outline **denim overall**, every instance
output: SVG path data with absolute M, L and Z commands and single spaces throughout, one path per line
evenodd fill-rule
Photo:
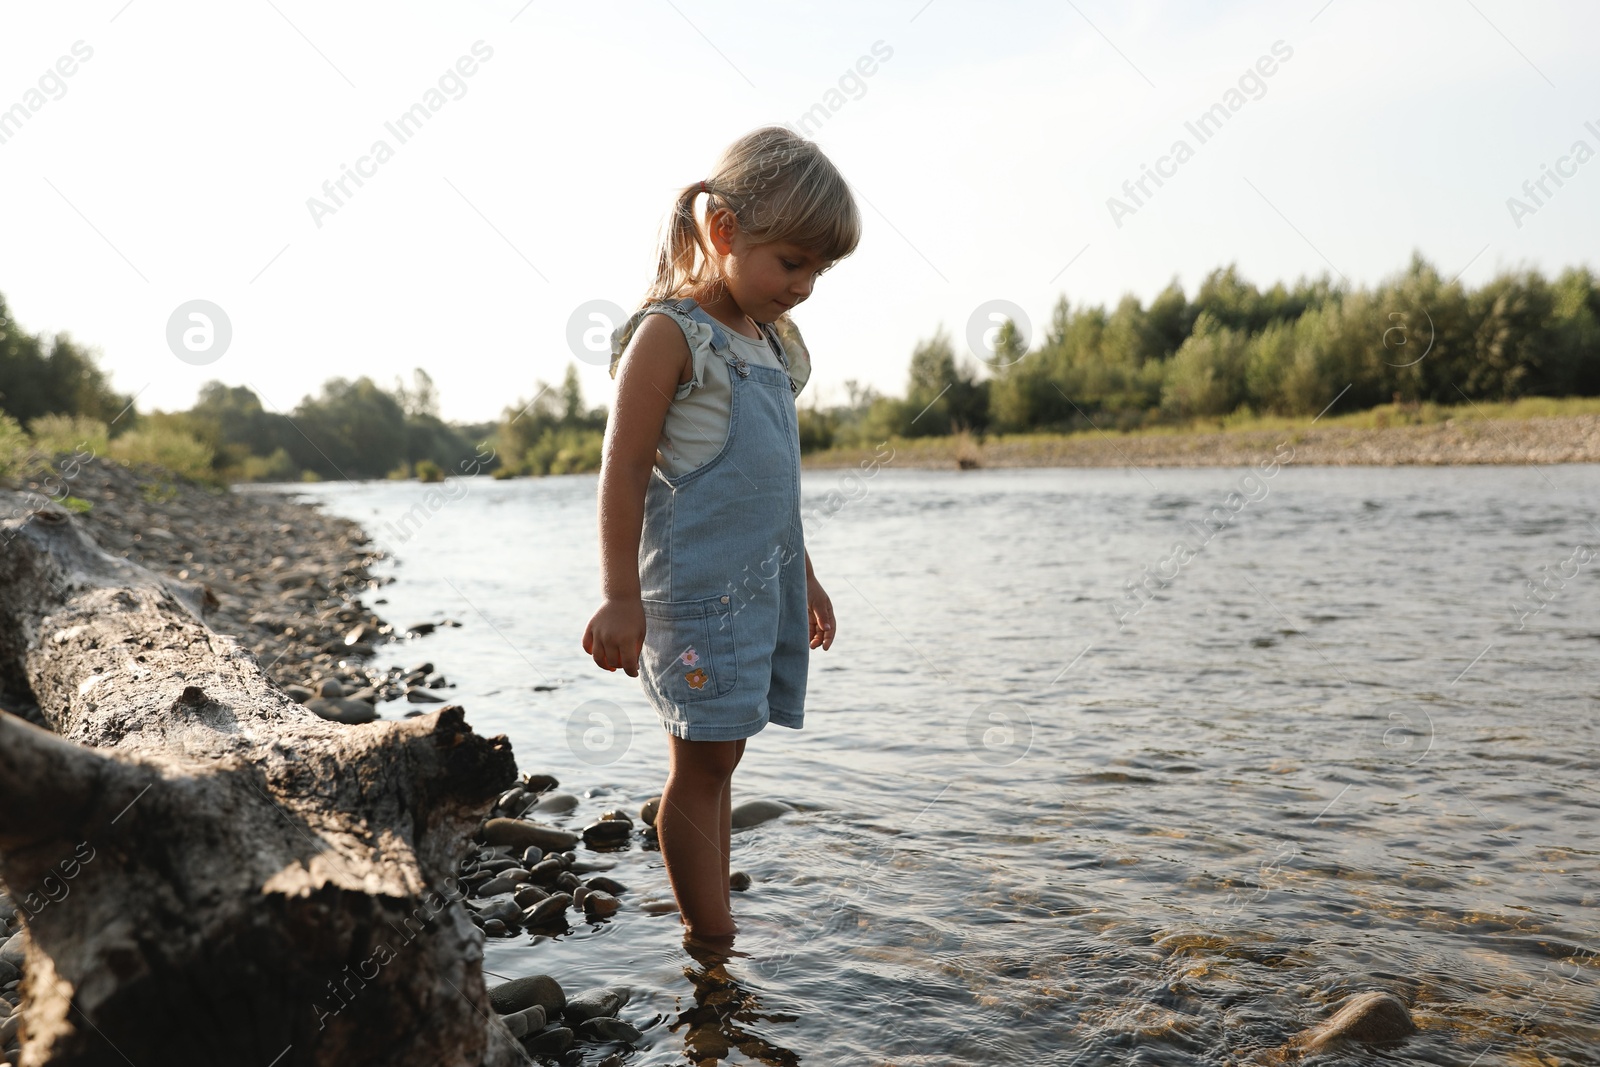
M 785 369 L 752 364 L 734 352 L 724 327 L 689 298 L 667 304 L 712 328 L 712 351 L 728 365 L 731 397 L 727 439 L 713 459 L 674 478 L 655 467 L 646 491 L 638 568 L 647 627 L 639 672 L 644 690 L 670 735 L 691 740 L 732 740 L 752 736 L 769 723 L 801 729 L 809 659 L 809 634 L 802 521 L 799 506 L 800 457 L 794 386 L 780 342 L 769 323 L 760 326 Z

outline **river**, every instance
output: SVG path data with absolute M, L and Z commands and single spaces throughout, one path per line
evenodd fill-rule
M 486 969 L 503 976 L 550 972 L 570 991 L 620 981 L 635 990 L 622 1016 L 646 1031 L 632 1065 L 702 1062 L 789 1064 L 1232 1064 L 1262 1059 L 1359 990 L 1388 989 L 1410 1005 L 1419 1032 L 1387 1049 L 1356 1045 L 1321 1056 L 1319 1064 L 1600 1064 L 1600 596 L 1600 467 L 1297 468 L 1287 445 L 1255 469 L 917 471 L 806 471 L 807 548 L 840 619 L 834 648 L 813 651 L 804 730 L 770 727 L 752 739 L 734 783 L 736 801 L 777 797 L 797 811 L 735 835 L 733 864 L 755 880 L 734 902 L 743 958 L 709 969 L 684 954 L 675 915 L 650 915 L 640 904 L 671 898 L 658 852 L 633 847 L 610 873 L 631 888 L 616 919 L 553 939 L 520 935 L 486 944 Z M 552 772 L 583 804 L 558 823 L 579 827 L 613 806 L 635 812 L 665 779 L 666 740 L 635 679 L 600 671 L 580 648 L 583 628 L 599 599 L 594 475 L 499 481 L 321 483 L 302 491 L 356 521 L 392 556 L 392 581 L 366 598 L 393 624 L 458 619 L 427 638 L 381 648 L 379 665 L 435 662 L 477 732 L 510 736 L 523 772 Z

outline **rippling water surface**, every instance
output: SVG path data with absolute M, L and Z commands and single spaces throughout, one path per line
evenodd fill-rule
M 1397 1046 L 1335 1049 L 1317 1063 L 1600 1064 L 1600 796 L 1600 610 L 1595 561 L 1578 567 L 1577 546 L 1600 550 L 1600 468 L 1284 469 L 1253 483 L 1239 470 L 901 472 L 890 467 L 858 483 L 833 470 L 805 473 L 808 548 L 841 622 L 832 651 L 813 651 L 805 730 L 771 727 L 750 741 L 734 798 L 780 797 L 800 811 L 734 836 L 734 861 L 756 884 L 734 900 L 744 958 L 710 970 L 684 955 L 676 916 L 649 916 L 640 904 L 671 895 L 656 851 L 615 854 L 627 906 L 614 921 L 536 942 L 525 934 L 486 945 L 486 967 L 505 976 L 548 970 L 570 989 L 622 981 L 636 990 L 622 1016 L 647 1031 L 630 1063 L 904 1064 L 1214 1064 L 1261 1062 L 1355 991 L 1388 989 L 1410 1004 L 1420 1031 Z M 509 734 L 523 772 L 549 771 L 584 799 L 570 826 L 660 792 L 666 741 L 634 678 L 598 671 L 579 644 L 598 595 L 594 476 L 498 482 L 404 483 L 323 484 L 306 492 L 361 523 L 396 560 L 380 611 L 396 625 L 453 616 L 464 625 L 386 652 L 380 663 L 434 661 L 478 732 Z M 627 722 L 569 743 L 568 719 L 589 700 L 615 702 Z M 1146 569 L 1169 580 L 1151 599 L 1124 598 Z M 1526 581 L 1545 581 L 1547 606 L 1527 616 Z

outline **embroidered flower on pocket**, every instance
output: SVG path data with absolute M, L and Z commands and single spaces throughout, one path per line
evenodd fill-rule
M 685 679 L 691 688 L 698 690 L 703 688 L 708 680 L 708 676 L 703 668 L 697 668 L 684 675 Z
M 691 667 L 698 663 L 699 656 L 691 645 L 679 656 L 679 661 Z

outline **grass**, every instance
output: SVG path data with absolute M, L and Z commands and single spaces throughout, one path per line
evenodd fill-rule
M 1413 405 L 1389 404 L 1343 414 L 1330 413 L 1320 417 L 1259 415 L 1243 410 L 1233 415 L 1120 431 L 1103 422 L 1100 429 L 1087 429 L 1070 433 L 1042 432 L 985 435 L 983 444 L 1031 447 L 1046 450 L 1051 445 L 1107 436 L 1114 440 L 1169 438 L 1199 435 L 1244 434 L 1257 432 L 1304 433 L 1316 420 L 1316 429 L 1377 430 L 1408 426 L 1440 425 L 1449 422 L 1515 421 L 1600 414 L 1600 397 L 1530 398 L 1504 402 L 1478 402 L 1454 406 L 1423 403 Z M 976 439 L 966 433 L 948 436 L 891 439 L 900 461 L 915 464 L 920 460 L 959 461 L 979 454 Z M 825 467 L 872 452 L 872 442 L 809 452 L 806 459 Z
M 1441 424 L 1450 421 L 1512 421 L 1600 414 L 1600 397 L 1531 397 L 1507 402 L 1476 402 L 1454 406 L 1425 403 L 1410 405 L 1388 404 L 1345 414 L 1328 414 L 1318 420 L 1318 425 L 1363 429 L 1382 429 L 1396 426 Z M 1247 414 L 1219 420 L 1197 420 L 1175 432 L 1239 431 L 1306 428 L 1310 425 L 1312 417 L 1260 416 Z
M 1172 436 L 1192 434 L 1298 430 L 1308 429 L 1314 420 L 1319 427 L 1339 427 L 1349 429 L 1382 429 L 1412 425 L 1437 425 L 1452 421 L 1512 421 L 1600 414 L 1600 397 L 1533 397 L 1505 402 L 1475 402 L 1454 406 L 1440 405 L 1428 402 L 1411 405 L 1393 403 L 1348 413 L 1313 416 L 1257 415 L 1244 409 L 1229 416 L 1197 419 L 1121 432 L 1102 426 L 1111 435 L 1133 437 Z M 1005 440 L 1025 440 L 1035 438 L 1068 439 L 1097 431 L 1091 429 L 1069 434 L 1004 434 Z

